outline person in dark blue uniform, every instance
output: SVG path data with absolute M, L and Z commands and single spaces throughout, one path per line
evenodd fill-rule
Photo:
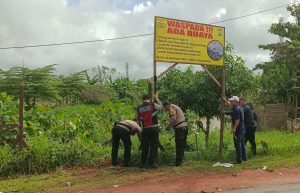
M 239 104 L 239 97 L 235 96 L 234 96 L 229 99 L 232 109 L 230 112 L 225 112 L 225 114 L 230 115 L 232 120 L 232 124 L 231 131 L 233 135 L 234 143 L 236 151 L 236 164 L 241 164 L 243 160 L 244 161 L 247 161 L 245 148 L 244 141 L 245 126 L 244 123 L 244 113 L 243 109 Z
M 240 104 L 243 108 L 244 112 L 245 124 L 245 136 L 244 134 L 245 140 L 245 144 L 249 141 L 251 148 L 252 155 L 255 156 L 256 154 L 256 149 L 255 134 L 257 126 L 257 124 L 255 120 L 254 114 L 249 104 L 247 104 L 247 101 L 245 97 L 240 97 Z

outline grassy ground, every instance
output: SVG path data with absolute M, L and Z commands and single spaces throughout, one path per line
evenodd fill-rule
M 174 174 L 179 175 L 200 172 L 205 173 L 210 172 L 235 173 L 245 169 L 256 169 L 265 166 L 270 170 L 280 167 L 295 167 L 300 165 L 300 155 L 294 155 L 296 156 L 283 158 L 280 156 L 265 156 L 263 157 L 259 156 L 250 160 L 246 163 L 241 165 L 236 165 L 231 168 L 216 168 L 212 167 L 213 162 L 187 162 L 184 166 L 175 168 L 163 165 L 156 169 L 152 170 L 142 170 L 138 168 L 123 168 L 119 167 L 113 168 L 108 167 L 100 168 L 79 169 L 65 170 L 61 169 L 53 173 L 40 175 L 19 177 L 15 179 L 0 180 L 0 191 L 4 193 L 9 192 L 48 192 L 68 190 L 83 188 L 89 188 L 99 186 L 104 187 L 106 186 L 119 185 L 130 182 L 133 183 L 143 179 L 155 176 L 157 180 L 167 179 L 170 175 L 174 176 Z
M 38 175 L 4 179 L 0 180 L 0 192 L 46 192 L 77 189 L 81 188 L 99 186 L 110 186 L 116 184 L 120 185 L 124 183 L 126 178 L 126 183 L 131 182 L 136 182 L 144 178 L 148 178 L 151 176 L 156 176 L 158 180 L 167 178 L 170 174 L 174 175 L 175 174 L 179 175 L 188 173 L 203 172 L 227 172 L 234 173 L 246 169 L 253 169 L 262 168 L 266 166 L 271 170 L 275 168 L 284 167 L 296 167 L 300 166 L 300 133 L 292 133 L 281 131 L 266 131 L 257 133 L 258 155 L 254 158 L 249 156 L 249 160 L 241 165 L 236 165 L 231 168 L 215 168 L 211 165 L 217 161 L 214 159 L 209 160 L 209 156 L 216 156 L 217 152 L 213 148 L 206 151 L 200 148 L 200 151 L 188 152 L 186 156 L 186 162 L 183 167 L 176 168 L 163 165 L 154 170 L 141 170 L 135 167 L 127 169 L 119 167 L 115 168 L 105 167 L 81 169 L 69 169 L 71 170 L 60 169 L 53 173 Z M 225 149 L 223 161 L 230 162 L 234 157 L 234 153 L 231 145 Z M 211 133 L 211 142 L 215 141 L 218 137 L 218 133 Z M 230 145 L 231 137 L 227 133 L 225 139 Z M 164 159 L 163 154 L 161 154 L 161 159 Z

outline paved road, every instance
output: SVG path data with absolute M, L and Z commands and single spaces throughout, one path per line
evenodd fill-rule
M 300 184 L 285 184 L 283 185 L 276 185 L 265 187 L 251 188 L 247 189 L 243 189 L 227 191 L 221 192 L 224 193 L 300 193 Z

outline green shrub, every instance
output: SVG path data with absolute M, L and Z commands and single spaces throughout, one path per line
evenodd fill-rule
M 91 166 L 99 163 L 99 161 L 109 156 L 110 154 L 110 148 L 102 148 L 98 146 L 98 144 L 91 142 L 86 142 L 78 140 L 73 140 L 65 144 L 58 143 L 51 140 L 45 137 L 34 137 L 28 141 L 28 148 L 21 150 L 15 150 L 8 146 L 0 147 L 0 176 L 11 176 L 21 174 L 36 174 L 48 172 L 54 170 L 59 167 L 64 167 L 64 168 L 80 166 Z
M 52 108 L 44 107 L 39 107 L 31 110 L 25 113 L 25 138 L 28 148 L 21 150 L 11 148 L 9 140 L 5 141 L 5 145 L 0 147 L 0 176 L 5 177 L 9 176 L 33 174 L 44 173 L 54 170 L 59 167 L 69 168 L 68 167 L 94 166 L 103 160 L 110 157 L 111 151 L 111 147 L 109 140 L 111 137 L 111 130 L 114 122 L 134 117 L 133 106 L 129 106 L 121 102 L 116 102 L 108 101 L 97 105 L 78 105 L 64 106 Z M 293 133 L 274 130 L 257 132 L 257 156 L 272 155 L 289 156 L 300 153 L 300 143 L 299 138 L 300 133 Z M 193 121 L 197 118 L 193 112 L 189 111 L 188 116 L 190 131 L 188 137 L 188 146 L 185 156 L 185 161 L 207 161 L 214 162 L 219 161 L 219 130 L 214 130 L 210 132 L 209 148 L 205 148 L 204 134 L 202 130 L 197 129 Z M 168 132 L 165 129 L 168 118 L 167 113 L 159 113 L 159 119 L 161 123 L 160 141 L 166 151 L 159 151 L 159 164 L 171 164 L 175 159 L 175 148 L 174 131 Z M 235 157 L 235 151 L 232 136 L 229 129 L 226 129 L 224 135 L 224 147 L 222 161 L 227 162 L 233 161 Z M 133 143 L 131 161 L 133 166 L 138 166 L 140 159 L 139 142 L 136 136 L 132 136 Z M 3 135 L 1 137 L 8 137 L 15 140 L 16 133 Z M 123 149 L 122 142 L 119 151 L 119 158 L 123 160 Z M 248 143 L 247 148 L 248 155 L 250 158 L 250 147 Z

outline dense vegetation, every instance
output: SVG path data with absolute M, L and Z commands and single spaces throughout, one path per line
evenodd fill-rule
M 280 37 L 282 37 L 283 41 L 278 43 L 265 45 L 260 45 L 260 49 L 268 50 L 270 51 L 272 60 L 271 61 L 259 64 L 256 65 L 256 69 L 262 70 L 262 75 L 260 79 L 260 91 L 259 95 L 265 100 L 261 101 L 265 103 L 270 102 L 284 102 L 289 100 L 289 95 L 292 95 L 294 100 L 299 99 L 300 97 L 299 90 L 292 90 L 293 87 L 299 87 L 300 83 L 300 16 L 300 5 L 296 4 L 287 8 L 290 13 L 294 18 L 296 22 L 275 23 L 270 26 L 269 32 Z
M 52 171 L 58 167 L 88 166 L 101 164 L 105 159 L 110 157 L 111 147 L 109 143 L 113 122 L 125 119 L 132 119 L 134 115 L 134 109 L 139 102 L 141 95 L 148 92 L 146 80 L 133 80 L 123 77 L 116 77 L 116 70 L 104 66 L 96 68 L 91 71 L 84 71 L 64 76 L 55 75 L 55 65 L 50 65 L 45 67 L 32 69 L 21 67 L 14 67 L 8 70 L 0 70 L 0 125 L 18 123 L 18 86 L 23 81 L 25 85 L 25 111 L 24 130 L 25 140 L 28 146 L 25 150 L 13 149 L 11 145 L 17 134 L 16 129 L 0 133 L 0 176 L 11 176 L 21 174 L 32 174 Z M 260 76 L 255 74 L 245 66 L 245 60 L 233 53 L 234 48 L 229 43 L 226 47 L 225 61 L 227 78 L 226 83 L 226 95 L 243 95 L 251 99 L 261 95 L 255 101 L 257 105 L 286 99 L 285 91 L 293 86 L 299 85 L 299 65 L 295 65 L 299 59 L 299 19 L 297 23 L 273 24 L 269 32 L 286 37 L 287 41 L 281 45 L 267 45 L 261 47 L 272 51 L 273 57 L 271 62 L 257 65 L 264 73 Z M 162 101 L 167 100 L 180 106 L 185 110 L 190 130 L 188 139 L 189 147 L 186 160 L 218 160 L 217 150 L 219 138 L 217 130 L 210 133 L 210 120 L 219 115 L 220 89 L 204 71 L 196 71 L 192 66 L 184 70 L 173 69 L 158 82 L 160 97 Z M 274 131 L 270 134 L 261 133 L 257 136 L 266 135 L 263 139 L 259 136 L 260 143 L 258 151 L 259 155 L 269 154 L 282 155 L 288 151 L 294 153 L 300 153 L 300 144 L 294 139 L 285 146 L 275 146 L 282 133 Z M 161 142 L 168 150 L 160 153 L 160 163 L 165 164 L 172 162 L 175 155 L 173 133 L 164 131 L 167 117 L 163 112 L 159 116 L 161 123 Z M 230 133 L 226 130 L 223 159 L 230 162 L 233 157 L 234 150 Z M 139 141 L 134 136 L 132 161 L 133 165 L 137 165 L 139 158 Z M 209 71 L 220 80 L 221 72 L 219 68 L 208 67 Z M 288 8 L 293 16 L 300 12 L 300 4 Z M 205 117 L 207 125 L 205 129 L 199 123 L 199 118 Z M 285 137 L 291 137 L 289 133 L 284 133 Z M 292 95 L 299 98 L 299 93 Z M 268 147 L 268 143 L 273 145 Z
M 1 91 L 5 91 L 10 95 L 2 92 L 1 97 L 1 111 L 2 115 L 1 124 L 17 123 L 18 110 L 16 98 L 18 94 L 17 90 L 19 82 L 24 81 L 25 85 L 26 99 L 24 130 L 25 137 L 28 148 L 21 151 L 14 150 L 10 147 L 17 134 L 17 130 L 11 130 L 1 134 L 1 142 L 4 146 L 0 150 L 0 172 L 2 176 L 18 174 L 27 174 L 47 172 L 58 167 L 87 166 L 97 164 L 110 156 L 110 147 L 109 140 L 111 136 L 111 129 L 114 122 L 133 118 L 136 105 L 141 102 L 140 97 L 147 92 L 147 80 L 131 80 L 121 77 L 112 80 L 113 70 L 105 67 L 99 68 L 99 73 L 92 78 L 86 72 L 82 72 L 63 77 L 54 75 L 55 65 L 34 69 L 25 69 L 20 67 L 1 72 L 3 80 L 0 85 Z M 206 131 L 206 139 L 207 157 L 194 150 L 202 148 L 201 127 L 198 123 L 199 118 L 207 116 L 209 121 L 212 117 L 217 116 L 219 111 L 219 89 L 205 73 L 197 71 L 190 67 L 183 71 L 173 70 L 159 82 L 159 90 L 162 101 L 168 100 L 181 106 L 185 110 L 190 128 L 190 147 L 189 151 L 194 152 L 189 156 L 202 159 L 217 160 L 218 134 L 211 138 L 212 143 L 208 143 L 209 127 Z M 226 64 L 230 77 L 227 81 L 232 81 L 242 75 L 248 78 L 234 86 L 235 92 L 232 87 L 228 87 L 228 93 L 236 92 L 247 93 L 253 86 L 254 75 L 245 66 L 245 62 L 240 57 L 231 55 L 233 47 L 228 44 L 226 55 Z M 161 111 L 160 116 L 162 130 L 161 135 L 162 144 L 166 145 L 167 151 L 160 154 L 160 163 L 171 163 L 174 158 L 174 140 L 169 140 L 174 134 L 164 131 L 167 119 L 167 115 Z M 137 165 L 139 142 L 134 138 L 133 156 L 132 161 Z M 233 154 L 233 147 L 227 143 L 226 148 L 232 149 L 226 153 Z M 199 93 L 187 98 L 185 93 Z M 210 69 L 218 77 L 219 70 Z M 212 92 L 202 92 L 210 88 Z M 231 73 L 235 70 L 239 73 Z M 8 89 L 8 86 L 16 89 Z

